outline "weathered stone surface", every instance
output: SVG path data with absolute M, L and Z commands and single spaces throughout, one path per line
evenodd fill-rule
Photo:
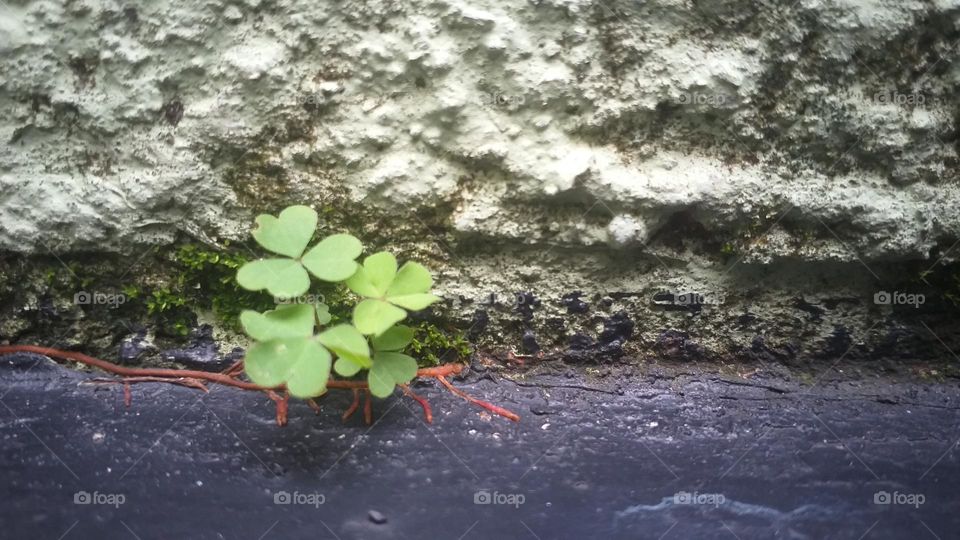
M 83 2 L 12 3 L 0 16 L 0 108 L 7 112 L 0 121 L 0 249 L 17 252 L 133 251 L 139 244 L 169 244 L 181 231 L 209 243 L 244 237 L 254 214 L 295 202 L 339 209 L 332 227 L 418 247 L 435 271 L 444 297 L 472 299 L 534 289 L 546 302 L 537 324 L 566 314 L 556 302 L 577 288 L 591 295 L 631 293 L 598 307 L 598 318 L 627 308 L 647 341 L 685 323 L 650 314 L 648 298 L 665 289 L 725 298 L 708 333 L 747 312 L 758 294 L 763 318 L 783 334 L 796 296 L 854 297 L 868 307 L 873 294 L 895 284 L 881 267 L 887 262 L 938 261 L 960 236 L 957 140 L 959 2 L 805 1 L 785 6 L 742 0 L 629 4 L 587 1 L 322 3 L 299 1 L 122 3 L 92 0 Z M 743 269 L 760 262 L 777 271 L 801 263 L 804 276 L 778 276 L 751 292 L 761 272 Z M 836 314 L 849 329 L 866 331 L 876 316 Z M 838 321 L 828 316 L 814 333 L 828 336 Z M 477 306 L 446 306 L 469 321 Z M 490 331 L 524 331 L 495 321 Z M 479 244 L 488 249 L 480 256 L 465 247 Z M 747 348 L 757 333 L 736 341 Z
M 663 2 L 612 8 L 591 2 L 485 3 L 468 5 L 456 1 L 404 4 L 381 1 L 350 7 L 299 2 L 181 3 L 122 7 L 115 2 L 14 5 L 4 18 L 2 103 L 10 113 L 4 121 L 3 184 L 7 192 L 0 246 L 14 250 L 43 251 L 43 243 L 90 249 L 121 249 L 136 241 L 168 241 L 179 226 L 226 238 L 240 234 L 253 208 L 241 210 L 224 175 L 244 152 L 262 152 L 296 193 L 319 199 L 336 186 L 321 181 L 318 168 L 332 173 L 357 202 L 416 208 L 444 203 L 457 207 L 450 217 L 455 230 L 505 238 L 582 244 L 639 242 L 679 210 L 694 209 L 699 222 L 715 230 L 731 228 L 766 208 L 792 206 L 802 211 L 793 221 L 814 225 L 822 219 L 871 259 L 925 257 L 940 240 L 958 235 L 956 172 L 955 128 L 957 5 L 948 3 L 801 2 L 788 9 L 734 1 L 701 3 Z M 559 213 L 561 203 L 579 200 L 616 208 L 616 216 L 595 216 L 609 225 L 592 227 L 583 212 Z M 831 249 L 837 239 L 821 234 L 825 244 L 799 254 L 809 260 L 847 258 Z M 293 121 L 304 131 L 262 146 L 262 137 Z M 521 206 L 541 213 L 546 230 L 531 235 L 537 224 Z M 772 245 L 772 256 L 795 251 Z

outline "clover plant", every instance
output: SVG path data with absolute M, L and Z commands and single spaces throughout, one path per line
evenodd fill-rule
M 309 398 L 324 394 L 331 370 L 343 377 L 355 377 L 364 369 L 370 392 L 377 397 L 389 397 L 396 385 L 409 383 L 417 375 L 417 361 L 403 352 L 413 339 L 414 330 L 400 324 L 411 311 L 424 309 L 440 299 L 430 292 L 433 282 L 430 272 L 420 263 L 408 262 L 399 267 L 396 258 L 389 251 L 368 255 L 360 265 L 356 260 L 363 252 L 362 242 L 348 234 L 336 234 L 327 237 L 307 249 L 317 227 L 318 215 L 312 208 L 297 205 L 286 208 L 278 216 L 259 215 L 252 234 L 258 245 L 278 256 L 249 262 L 239 269 L 236 280 L 243 288 L 254 291 L 264 290 L 277 297 L 295 298 L 305 295 L 311 287 L 311 277 L 325 282 L 342 283 L 361 299 L 352 312 L 352 322 L 326 328 L 331 319 L 328 306 L 322 304 L 285 304 L 263 313 L 246 309 L 240 317 L 243 328 L 256 342 L 247 352 L 244 363 L 247 376 L 256 384 L 269 387 L 284 385 L 292 397 Z

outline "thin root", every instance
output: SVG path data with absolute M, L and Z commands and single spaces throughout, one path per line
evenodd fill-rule
M 372 397 L 371 393 L 368 388 L 365 392 L 364 415 L 364 420 L 366 425 L 372 425 Z
M 139 377 L 124 377 L 121 379 L 95 378 L 87 382 L 89 384 L 124 384 L 126 387 L 132 384 L 148 382 L 159 382 L 179 385 L 200 390 L 206 393 L 210 391 L 202 382 L 194 378 L 188 377 L 179 377 L 175 378 L 147 376 L 141 376 Z
M 436 378 L 451 392 L 460 397 L 493 413 L 506 418 L 515 422 L 519 422 L 520 418 L 517 414 L 505 409 L 482 400 L 477 399 L 456 388 L 446 380 L 445 376 L 437 376 Z
M 289 396 L 286 392 L 282 397 L 271 390 L 267 390 L 266 393 L 270 399 L 274 401 L 276 405 L 276 422 L 278 426 L 282 427 L 287 424 L 287 417 L 289 398 Z
M 349 408 L 343 413 L 342 420 L 345 422 L 354 414 L 359 407 L 360 403 L 360 393 L 359 389 L 355 388 L 353 390 L 353 401 Z
M 433 419 L 431 407 L 427 400 L 413 392 L 407 384 L 400 385 L 400 386 L 404 393 L 419 403 L 423 409 L 425 419 L 427 423 L 432 423 L 432 419 Z
M 158 382 L 180 385 L 209 393 L 206 383 L 216 383 L 241 389 L 265 392 L 276 405 L 276 421 L 281 427 L 287 423 L 289 396 L 284 386 L 265 387 L 239 378 L 243 371 L 243 360 L 239 360 L 220 373 L 195 370 L 156 368 L 134 368 L 121 366 L 77 352 L 30 345 L 0 345 L 0 355 L 25 352 L 39 354 L 60 360 L 71 361 L 97 368 L 120 378 L 116 379 L 95 378 L 88 382 L 95 384 L 124 384 L 124 403 L 128 408 L 132 402 L 131 385 L 144 382 Z M 452 393 L 493 413 L 518 422 L 519 416 L 510 411 L 473 397 L 455 388 L 446 380 L 446 376 L 457 375 L 467 367 L 462 364 L 447 364 L 435 367 L 418 369 L 417 378 L 437 378 Z M 353 402 L 343 415 L 343 421 L 347 420 L 360 408 L 360 391 L 363 390 L 366 398 L 364 405 L 364 420 L 368 425 L 372 423 L 372 397 L 367 383 L 362 381 L 328 380 L 327 388 L 352 390 L 354 395 Z M 412 392 L 408 385 L 401 385 L 403 391 L 421 405 L 427 422 L 432 422 L 432 413 L 429 402 Z M 312 399 L 306 402 L 319 415 L 320 406 Z

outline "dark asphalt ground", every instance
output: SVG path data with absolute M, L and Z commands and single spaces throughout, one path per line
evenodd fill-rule
M 403 397 L 377 402 L 373 427 L 364 426 L 358 417 L 344 425 L 338 418 L 350 399 L 346 394 L 327 397 L 319 418 L 299 402 L 291 407 L 289 426 L 276 428 L 272 403 L 263 395 L 214 386 L 209 394 L 163 384 L 134 385 L 132 407 L 125 408 L 120 387 L 86 385 L 92 375 L 70 370 L 35 355 L 0 356 L 3 504 L 0 513 L 0 537 L 13 539 L 160 538 L 242 539 L 301 538 L 327 539 L 754 539 L 889 539 L 960 538 L 960 386 L 957 381 L 924 384 L 881 380 L 800 385 L 785 378 L 758 381 L 706 373 L 676 376 L 614 374 L 603 379 L 559 371 L 510 380 L 474 375 L 456 384 L 474 394 L 517 411 L 523 418 L 519 424 L 493 417 L 428 383 L 418 388 L 435 406 L 435 423 L 424 424 L 418 404 Z

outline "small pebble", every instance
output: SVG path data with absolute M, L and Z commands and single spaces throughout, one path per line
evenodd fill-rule
M 535 404 L 530 406 L 530 410 L 533 414 L 538 416 L 545 415 L 550 413 L 549 406 L 545 404 Z
M 370 510 L 368 513 L 368 517 L 370 521 L 376 524 L 383 524 L 387 522 L 387 518 L 381 513 L 375 510 Z

